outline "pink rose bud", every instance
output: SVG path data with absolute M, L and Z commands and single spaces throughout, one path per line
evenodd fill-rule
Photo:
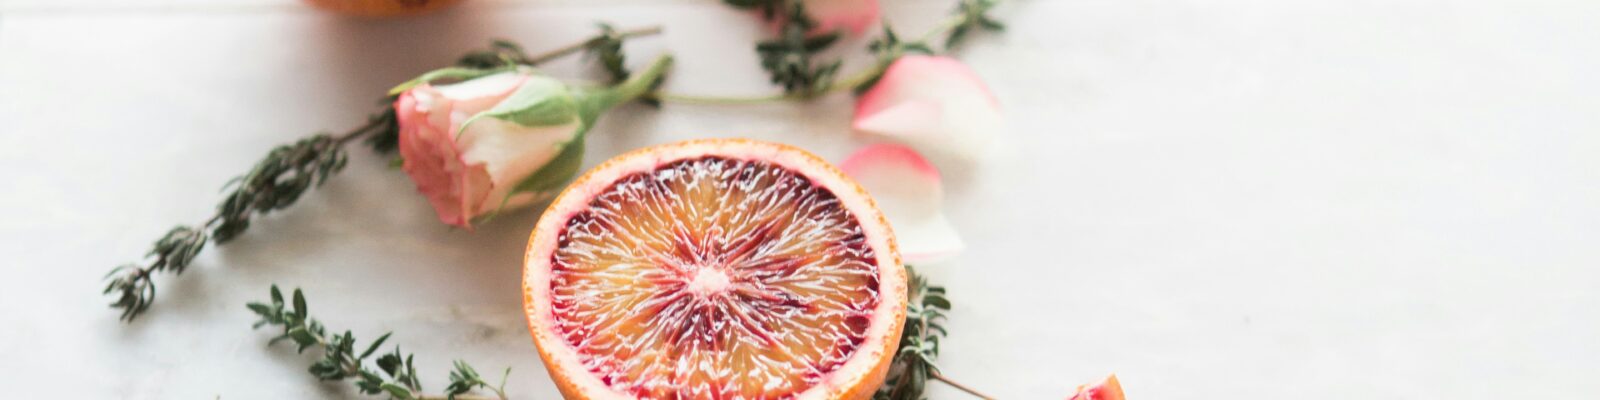
M 857 132 L 881 136 L 907 144 L 924 152 L 948 155 L 967 160 L 980 160 L 995 151 L 995 142 L 1005 129 L 1005 122 L 997 100 L 985 85 L 969 67 L 954 59 L 940 56 L 906 55 L 890 64 L 880 79 L 858 99 L 852 126 Z
M 482 70 L 449 68 L 428 73 L 391 91 L 400 95 L 394 104 L 399 124 L 399 147 L 403 168 L 432 206 L 443 223 L 470 229 L 475 218 L 486 216 L 507 207 L 517 207 L 550 198 L 578 171 L 582 160 L 584 134 L 602 111 L 643 94 L 670 64 L 671 58 L 661 57 L 648 69 L 613 88 L 576 87 L 525 69 Z M 443 79 L 465 79 L 454 83 L 435 85 L 430 82 Z
M 1123 392 L 1119 382 L 1114 374 L 1112 374 L 1100 382 L 1089 385 L 1082 385 L 1078 387 L 1077 392 L 1067 400 L 1124 400 Z

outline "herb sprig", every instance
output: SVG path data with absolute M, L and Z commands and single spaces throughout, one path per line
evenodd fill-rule
M 224 187 L 226 194 L 211 217 L 198 224 L 176 226 L 155 242 L 143 261 L 121 265 L 111 270 L 105 277 L 107 283 L 102 293 L 116 298 L 109 306 L 122 310 L 119 319 L 130 322 L 151 308 L 156 294 L 156 286 L 152 279 L 155 273 L 165 271 L 178 275 L 187 269 L 208 243 L 224 244 L 236 238 L 250 227 L 252 218 L 287 208 L 312 188 L 320 186 L 345 166 L 348 160 L 347 144 L 361 138 L 378 153 L 389 153 L 398 146 L 398 121 L 393 106 L 394 96 L 382 100 L 383 107 L 369 116 L 364 124 L 338 135 L 320 133 L 273 149 L 246 173 L 231 180 Z M 460 68 L 494 69 L 517 65 L 535 65 L 578 52 L 591 51 L 602 55 L 601 60 L 608 72 L 626 74 L 626 69 L 620 69 L 620 42 L 628 38 L 661 33 L 660 27 L 620 31 L 604 26 L 601 34 L 583 41 L 531 56 L 513 42 L 496 40 L 486 49 L 467 53 L 456 62 Z
M 935 362 L 939 353 L 940 339 L 948 333 L 943 326 L 945 315 L 952 305 L 945 295 L 945 287 L 930 285 L 925 277 L 917 274 L 911 266 L 906 266 L 909 277 L 909 297 L 907 315 L 899 346 L 885 382 L 873 396 L 873 400 L 922 400 L 928 380 L 937 380 L 974 396 L 988 400 L 993 398 L 942 375 Z
M 323 357 L 311 365 L 307 371 L 320 380 L 331 381 L 353 380 L 358 391 L 367 395 L 386 395 L 393 399 L 410 400 L 439 399 L 507 399 L 503 388 L 510 372 L 508 367 L 498 385 L 491 386 L 466 362 L 457 359 L 453 363 L 455 369 L 449 374 L 449 383 L 443 395 L 425 395 L 414 364 L 414 354 L 404 353 L 397 344 L 391 352 L 380 355 L 369 364 L 367 360 L 373 357 L 393 332 L 382 334 L 359 353 L 355 352 L 357 341 L 350 330 L 330 335 L 324 325 L 310 316 L 304 295 L 298 288 L 293 291 L 292 302 L 287 303 L 279 287 L 272 285 L 269 303 L 252 302 L 246 306 L 261 318 L 252 328 L 271 325 L 281 327 L 282 333 L 269 341 L 269 346 L 285 341 L 294 342 L 298 354 L 310 348 L 321 348 Z M 483 389 L 494 392 L 495 398 L 468 394 L 477 389 Z
M 848 90 L 860 94 L 876 83 L 893 61 L 906 54 L 942 54 L 951 52 L 975 32 L 1004 30 L 1003 24 L 988 14 L 999 4 L 999 0 L 959 0 L 951 15 L 935 27 L 912 39 L 905 39 L 885 23 L 881 36 L 873 38 L 867 49 L 878 58 L 874 65 L 840 78 L 841 59 L 819 60 L 817 55 L 838 41 L 840 32 L 811 33 L 817 24 L 805 11 L 799 0 L 723 0 L 727 4 L 738 8 L 757 10 L 780 27 L 778 37 L 758 42 L 756 48 L 763 69 L 768 72 L 771 82 L 784 88 L 782 93 L 755 97 L 704 96 L 657 92 L 653 97 L 665 101 L 712 104 L 743 104 L 793 100 L 809 100 L 831 93 Z M 943 48 L 937 48 L 931 44 L 942 38 Z

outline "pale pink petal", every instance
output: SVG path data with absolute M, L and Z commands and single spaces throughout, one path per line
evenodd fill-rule
M 859 133 L 883 136 L 926 151 L 952 155 L 962 159 L 975 160 L 984 158 L 994 151 L 996 140 L 1005 132 L 1005 122 L 995 97 L 968 67 L 954 59 L 936 56 L 910 55 L 900 58 L 889 66 L 880 80 L 859 98 L 852 127 Z
M 530 75 L 513 71 L 507 71 L 464 81 L 449 84 L 433 86 L 439 94 L 455 102 L 454 108 L 474 113 L 489 109 L 515 92 Z
M 840 168 L 864 187 L 874 199 L 893 228 L 905 261 L 911 263 L 939 261 L 958 254 L 964 247 L 959 235 L 943 214 L 942 206 L 943 194 L 939 171 L 914 150 L 906 146 L 894 144 L 875 144 L 861 149 L 841 163 Z
M 858 35 L 862 33 L 880 18 L 878 0 L 803 0 L 807 13 L 819 23 L 813 32 L 829 32 L 834 30 L 843 29 L 852 34 Z
M 933 101 L 911 99 L 887 107 L 876 112 L 857 119 L 853 122 L 853 128 L 860 131 L 890 136 L 911 136 L 940 129 L 940 124 L 943 119 L 941 104 Z
M 573 141 L 583 125 L 576 117 L 568 124 L 530 127 L 492 118 L 480 118 L 465 127 L 457 141 L 464 150 L 462 158 L 467 163 L 484 167 L 488 178 L 492 185 L 477 213 L 497 210 L 504 202 L 506 206 L 514 206 L 521 202 L 506 201 L 507 196 L 519 181 L 529 176 L 555 158 L 567 144 Z
M 808 33 L 813 34 L 822 34 L 840 30 L 852 35 L 859 35 L 863 33 L 881 18 L 878 0 L 803 0 L 807 13 L 818 25 Z M 780 22 L 786 17 L 780 14 L 776 19 L 768 21 L 768 27 L 776 34 L 781 26 Z
M 451 120 L 456 103 L 429 85 L 421 85 L 400 95 L 395 105 L 399 127 L 399 150 L 403 160 L 402 170 L 410 176 L 420 192 L 428 199 L 443 223 L 470 228 L 470 221 L 476 212 L 475 207 L 489 191 L 488 176 L 481 166 L 469 166 L 461 159 L 461 149 L 454 140 L 454 125 Z

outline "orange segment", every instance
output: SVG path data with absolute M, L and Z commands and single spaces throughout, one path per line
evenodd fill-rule
M 889 228 L 866 194 L 832 167 L 803 151 L 782 145 L 740 140 L 712 140 L 680 143 L 641 150 L 607 162 L 576 181 L 541 218 L 530 242 L 524 283 L 530 328 L 553 377 L 568 398 L 778 399 L 809 398 L 865 398 L 881 383 L 903 324 L 906 282 Z

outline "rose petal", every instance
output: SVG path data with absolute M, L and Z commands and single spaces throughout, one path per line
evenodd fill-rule
M 493 185 L 486 198 L 473 213 L 478 214 L 499 209 L 502 205 L 511 206 L 520 205 L 507 201 L 506 197 L 519 181 L 548 163 L 560 153 L 563 146 L 575 139 L 582 125 L 576 118 L 570 123 L 561 125 L 529 127 L 493 118 L 480 118 L 465 127 L 457 142 L 466 150 L 461 157 L 467 164 L 484 166 L 489 180 Z
M 839 29 L 845 29 L 856 35 L 862 34 L 866 29 L 879 19 L 880 13 L 878 0 L 803 0 L 807 12 L 819 24 L 812 32 L 827 32 Z
M 442 96 L 456 102 L 455 108 L 470 111 L 474 113 L 488 109 L 508 96 L 520 86 L 525 80 L 530 79 L 528 75 L 512 71 L 507 71 L 449 84 L 432 87 Z
M 829 33 L 839 30 L 852 35 L 859 35 L 863 33 L 881 18 L 878 0 L 802 0 L 806 12 L 817 25 L 807 34 L 816 35 Z M 772 33 L 778 34 L 782 26 L 781 22 L 785 19 L 786 10 L 779 10 L 777 18 L 768 20 L 767 24 Z
M 942 186 L 938 170 L 911 148 L 895 144 L 875 144 L 861 149 L 841 163 L 841 169 L 865 188 L 872 196 L 891 224 L 896 234 L 905 262 L 933 262 L 949 258 L 959 253 L 965 247 L 959 236 L 942 212 Z
M 900 58 L 890 65 L 877 83 L 861 96 L 857 104 L 853 127 L 857 132 L 887 137 L 927 151 L 953 155 L 968 160 L 982 159 L 993 152 L 995 139 L 1004 131 L 1004 119 L 994 96 L 970 68 L 951 58 L 934 56 L 908 55 Z
M 1078 387 L 1077 393 L 1067 400 L 1124 400 L 1124 395 L 1119 382 L 1114 374 L 1112 374 L 1100 382 L 1090 385 L 1082 385 Z
M 427 84 L 401 94 L 395 105 L 399 127 L 399 149 L 403 159 L 402 169 L 412 178 L 421 193 L 428 199 L 443 223 L 468 228 L 472 214 L 471 208 L 479 196 L 487 194 L 487 174 L 479 169 L 470 168 L 460 159 L 460 150 L 454 142 L 450 120 L 454 103 Z

